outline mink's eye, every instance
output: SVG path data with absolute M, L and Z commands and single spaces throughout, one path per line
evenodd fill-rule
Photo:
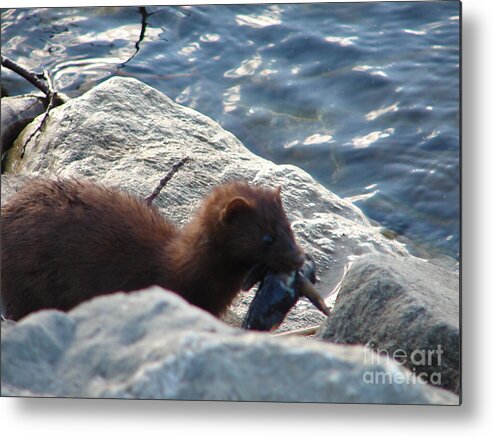
M 267 246 L 272 246 L 275 240 L 275 239 L 272 235 L 268 234 L 265 234 L 263 237 L 263 243 Z

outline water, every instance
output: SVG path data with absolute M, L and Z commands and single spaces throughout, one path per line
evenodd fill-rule
M 2 10 L 2 54 L 35 71 L 50 70 L 58 90 L 75 97 L 113 75 L 134 77 L 160 90 L 178 102 L 207 114 L 233 133 L 252 151 L 276 162 L 297 164 L 341 197 L 350 197 L 371 218 L 433 252 L 459 257 L 459 2 L 378 2 L 373 3 L 348 3 L 174 7 L 67 8 Z M 32 91 L 26 82 L 4 69 L 2 73 L 2 85 L 11 95 Z

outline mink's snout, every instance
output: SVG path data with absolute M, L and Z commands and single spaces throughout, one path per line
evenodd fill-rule
M 303 250 L 299 248 L 297 252 L 294 257 L 293 261 L 295 265 L 295 269 L 294 270 L 301 268 L 305 261 L 305 254 Z
M 282 257 L 278 260 L 279 264 L 276 269 L 280 272 L 286 272 L 286 273 L 298 270 L 304 264 L 306 256 L 302 248 L 294 242 L 290 242 L 287 247 Z
M 293 267 L 292 270 L 298 270 L 302 266 L 305 261 L 305 253 L 301 247 L 299 247 L 296 243 L 292 243 L 291 251 L 290 252 L 291 256 L 290 263 L 291 261 Z
M 293 269 L 291 270 L 297 270 L 302 267 L 305 261 L 306 256 L 304 251 L 295 241 L 291 241 L 289 245 L 289 252 L 292 264 L 293 264 Z

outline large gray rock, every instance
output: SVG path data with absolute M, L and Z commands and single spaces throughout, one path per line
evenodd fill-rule
M 387 353 L 432 383 L 446 388 L 458 393 L 460 388 L 460 337 L 459 314 L 459 275 L 415 257 L 400 258 L 388 256 L 366 256 L 359 258 L 352 266 L 343 281 L 332 313 L 316 335 L 320 338 L 332 342 L 348 344 L 366 344 L 381 353 Z
M 446 391 L 413 381 L 408 370 L 388 360 L 376 360 L 371 352 L 361 347 L 329 345 L 311 340 L 273 337 L 269 334 L 249 333 L 228 327 L 208 314 L 190 305 L 173 293 L 155 287 L 150 289 L 127 294 L 116 294 L 98 298 L 80 305 L 68 313 L 45 311 L 33 314 L 2 331 L 1 343 L 1 370 L 2 396 L 57 396 L 221 400 L 312 402 L 417 403 L 458 404 L 458 397 Z
M 235 137 L 209 118 L 193 110 L 177 104 L 158 91 L 134 79 L 112 78 L 78 98 L 52 110 L 43 131 L 33 138 L 26 147 L 24 160 L 19 158 L 21 147 L 38 124 L 36 120 L 21 133 L 9 156 L 7 167 L 8 171 L 28 175 L 55 175 L 88 178 L 110 186 L 114 186 L 143 197 L 149 195 L 158 182 L 175 162 L 187 155 L 194 159 L 175 175 L 155 202 L 169 218 L 178 223 L 185 223 L 201 199 L 211 187 L 233 178 L 244 178 L 254 183 L 270 186 L 282 185 L 283 199 L 295 233 L 301 245 L 315 257 L 320 281 L 318 287 L 323 296 L 328 296 L 338 283 L 349 260 L 364 253 L 387 253 L 408 256 L 404 245 L 383 236 L 379 227 L 373 226 L 357 207 L 327 190 L 301 169 L 290 165 L 276 165 L 251 153 Z M 320 323 L 324 317 L 303 299 L 291 312 L 281 330 L 299 328 Z M 239 295 L 235 311 L 241 317 L 245 314 L 254 292 Z

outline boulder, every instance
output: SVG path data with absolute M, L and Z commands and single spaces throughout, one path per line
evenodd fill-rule
M 359 208 L 326 189 L 304 171 L 292 165 L 277 165 L 253 154 L 241 144 L 239 140 L 208 117 L 174 102 L 160 92 L 134 79 L 116 77 L 102 83 L 80 97 L 52 110 L 43 130 L 29 141 L 22 160 L 20 153 L 25 142 L 39 123 L 37 119 L 21 133 L 9 154 L 6 166 L 8 172 L 26 175 L 59 176 L 87 178 L 128 191 L 140 197 L 148 196 L 173 164 L 185 156 L 194 158 L 172 178 L 155 202 L 167 217 L 179 224 L 185 223 L 203 196 L 214 186 L 235 178 L 243 178 L 253 183 L 269 186 L 282 186 L 283 201 L 297 238 L 301 245 L 314 256 L 317 265 L 319 280 L 318 288 L 324 297 L 329 296 L 342 278 L 345 267 L 353 257 L 368 253 L 379 253 L 408 256 L 405 245 L 382 235 L 380 226 L 372 226 Z M 324 318 L 307 301 L 301 300 L 292 310 L 280 330 L 296 329 L 319 324 Z M 254 294 L 253 290 L 240 296 L 233 310 L 239 317 L 243 317 Z
M 202 310 L 192 306 L 175 294 L 156 287 L 127 294 L 120 293 L 93 299 L 80 305 L 67 313 L 51 310 L 35 313 L 1 331 L 1 388 L 3 396 L 44 396 L 116 398 L 305 402 L 346 402 L 424 404 L 458 404 L 459 398 L 452 393 L 413 380 L 411 372 L 387 359 L 376 361 L 371 351 L 359 346 L 332 345 L 305 339 L 274 337 L 268 334 L 250 333 L 229 327 Z
M 385 255 L 365 255 L 353 263 L 343 281 L 332 313 L 319 330 L 316 337 L 330 342 L 367 345 L 377 352 L 388 355 L 406 366 L 432 384 L 441 386 L 458 393 L 460 389 L 460 360 L 459 275 L 422 259 L 411 257 L 402 258 Z

